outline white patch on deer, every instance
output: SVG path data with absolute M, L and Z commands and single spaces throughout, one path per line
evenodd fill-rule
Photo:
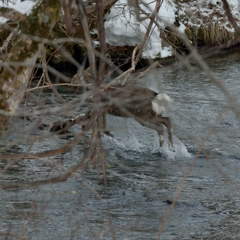
M 171 98 L 166 94 L 162 93 L 163 94 L 158 94 L 152 101 L 152 109 L 157 115 L 161 115 L 165 108 L 166 101 L 167 102 L 171 102 Z

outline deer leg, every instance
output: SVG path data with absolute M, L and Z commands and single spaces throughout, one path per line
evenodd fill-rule
M 135 117 L 135 120 L 139 122 L 142 125 L 149 128 L 153 129 L 157 131 L 159 136 L 159 143 L 162 148 L 164 141 L 164 131 L 163 126 L 161 122 L 159 122 L 159 117 L 156 116 L 152 116 L 147 118 L 145 117 Z
M 162 129 L 157 130 L 159 137 L 159 141 L 160 147 L 162 147 L 164 143 L 164 129 L 162 123 L 161 126 L 158 127 Z
M 91 117 L 92 116 L 91 111 L 89 108 L 86 113 L 86 114 L 80 116 L 76 119 L 75 120 L 76 122 L 82 126 L 82 131 L 85 131 L 86 129 L 86 125 L 88 130 L 89 128 L 88 124 L 89 125 L 88 121 Z M 105 113 L 102 117 L 102 121 L 103 133 L 109 136 L 113 137 L 113 136 L 107 128 L 106 125 L 106 120 Z
M 50 132 L 56 132 L 58 134 L 63 134 L 67 133 L 69 128 L 74 125 L 74 124 L 73 120 L 64 120 L 66 121 L 62 121 L 54 122 L 51 128 L 50 127 Z
M 172 126 L 170 118 L 166 117 L 158 116 L 152 116 L 152 115 L 149 117 L 144 117 L 138 118 L 140 117 L 135 117 L 136 122 L 137 121 L 144 126 L 151 128 L 157 131 L 159 135 L 159 138 L 160 146 L 162 146 L 164 141 L 164 134 L 163 125 L 167 126 L 165 127 L 167 128 L 169 141 L 173 149 L 172 131 Z
M 104 113 L 103 120 L 103 129 L 104 129 L 103 133 L 106 135 L 110 136 L 114 138 L 114 137 L 107 128 L 106 125 L 106 116 Z
M 82 127 L 82 131 L 84 131 L 88 122 L 86 121 L 90 119 L 92 115 L 91 116 L 91 111 L 92 110 L 88 109 L 84 116 L 81 116 L 81 119 L 78 120 L 78 122 Z
M 90 108 L 88 108 L 85 114 L 80 116 L 74 120 L 80 125 L 81 125 L 82 131 L 82 132 L 86 132 L 89 131 L 90 127 L 91 127 L 93 122 L 93 118 L 91 118 L 92 116 L 92 112 Z M 84 140 L 84 148 L 87 149 L 91 146 L 91 140 L 85 139 Z
M 172 125 L 171 121 L 169 117 L 161 117 L 163 116 L 159 117 L 162 124 L 166 126 L 168 133 L 169 142 L 171 143 L 171 147 L 173 148 L 173 144 L 172 129 Z

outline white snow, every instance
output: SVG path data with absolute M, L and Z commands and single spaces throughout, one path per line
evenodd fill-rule
M 184 24 L 180 22 L 180 27 L 179 25 L 178 29 L 180 33 L 184 33 L 184 32 L 186 28 L 186 26 Z
M 220 0 L 197 0 L 200 2 L 198 3 L 205 4 L 210 4 L 215 5 L 222 4 L 222 1 Z M 238 0 L 228 0 L 228 2 L 230 6 L 230 7 L 234 8 L 238 6 L 239 2 Z
M 162 4 L 159 11 L 157 20 L 158 25 L 154 24 L 147 42 L 143 50 L 142 57 L 148 58 L 167 57 L 172 55 L 172 48 L 162 44 L 162 40 L 160 37 L 161 29 L 165 29 L 168 26 L 173 25 L 176 19 L 176 12 L 182 16 L 188 15 L 182 23 L 181 21 L 178 30 L 182 33 L 184 33 L 187 24 L 196 26 L 194 27 L 200 27 L 202 23 L 202 19 L 196 19 L 195 13 L 200 9 L 201 15 L 207 17 L 211 12 L 211 10 L 207 8 L 208 4 L 216 5 L 216 8 L 224 13 L 221 0 L 201 0 L 190 2 L 184 5 L 184 4 L 180 2 L 181 8 L 175 4 L 173 0 L 163 0 Z M 105 17 L 106 41 L 109 44 L 113 46 L 135 46 L 143 40 L 150 20 L 147 17 L 143 20 L 139 21 L 134 7 L 129 5 L 130 1 L 126 0 L 118 0 L 113 6 Z M 8 6 L 1 1 L 0 6 L 12 8 L 26 15 L 30 14 L 33 7 L 36 3 L 36 1 L 30 0 L 22 2 L 19 0 L 8 2 Z M 142 9 L 148 13 L 151 14 L 155 7 L 156 1 L 154 0 L 140 0 L 139 2 Z M 240 0 L 227 0 L 230 6 L 233 14 L 239 18 Z M 232 32 L 235 30 L 230 26 L 232 25 L 225 22 L 222 26 L 228 31 Z M 215 16 L 211 20 L 219 23 L 220 18 Z M 7 19 L 0 17 L 0 23 L 5 23 Z M 144 18 L 145 14 L 140 14 L 140 18 Z M 95 46 L 99 43 L 95 42 Z
M 20 1 L 22 0 L 16 0 L 14 1 L 9 1 L 7 4 L 2 1 L 0 3 L 0 7 L 7 7 L 15 10 L 23 14 L 28 15 L 30 14 L 32 9 L 36 4 L 38 2 L 34 1 L 27 0 L 23 2 Z M 7 20 L 6 18 L 0 17 L 0 24 L 2 24 L 6 22 Z
M 106 42 L 111 45 L 118 46 L 135 46 L 143 40 L 149 21 L 149 18 L 140 22 L 136 20 L 136 13 L 133 7 L 129 6 L 127 0 L 119 0 L 111 9 L 109 14 L 106 17 L 105 27 L 106 31 Z M 186 24 L 195 26 L 196 27 L 200 27 L 202 23 L 202 19 L 191 19 L 197 17 L 193 14 L 201 9 L 202 16 L 208 17 L 212 10 L 207 8 L 208 4 L 216 5 L 216 8 L 224 13 L 221 0 L 200 0 L 192 2 L 192 6 L 186 4 L 184 9 L 180 9 L 178 13 L 180 15 L 185 15 L 189 12 L 188 21 L 180 22 L 178 29 L 181 33 L 184 33 Z M 172 55 L 172 51 L 171 47 L 163 46 L 160 36 L 160 29 L 154 24 L 152 29 L 153 29 L 148 41 L 143 50 L 142 57 L 148 58 L 167 57 Z M 173 0 L 164 0 L 158 15 L 158 20 L 160 28 L 164 29 L 165 27 L 173 25 L 175 21 L 175 14 L 177 11 L 177 6 L 175 5 Z M 146 12 L 150 13 L 153 11 L 156 2 L 153 0 L 142 0 L 144 4 L 139 4 Z M 232 10 L 233 14 L 239 14 L 240 0 L 227 0 Z M 233 28 L 231 30 L 226 23 L 221 26 L 225 28 L 229 31 L 234 31 Z M 219 21 L 219 19 L 214 18 L 215 21 Z M 141 17 L 145 17 L 142 14 Z
M 106 38 L 106 42 L 111 45 L 118 46 L 135 46 L 143 40 L 147 27 L 149 23 L 149 18 L 139 22 L 137 19 L 135 9 L 128 5 L 128 0 L 119 0 L 111 9 L 109 14 L 106 15 L 105 20 Z M 159 56 L 164 57 L 171 56 L 172 52 L 171 47 L 163 47 L 162 44 L 161 38 L 159 37 L 160 33 L 159 27 L 154 24 L 152 30 L 151 36 L 143 50 L 142 57 L 153 58 Z M 164 0 L 162 4 L 158 14 L 159 22 L 159 26 L 162 28 L 171 25 L 175 22 L 175 5 L 169 3 L 169 1 Z M 151 0 L 144 0 L 145 5 L 141 4 L 140 6 L 148 13 L 152 13 L 155 7 L 156 2 Z M 144 15 L 140 15 L 140 17 L 145 17 Z
M 32 9 L 36 4 L 36 2 L 31 1 L 27 1 L 27 0 L 23 2 L 20 1 L 22 0 L 17 0 L 15 4 L 16 5 L 11 6 L 11 8 L 12 8 L 19 12 L 23 14 L 28 15 L 30 14 Z

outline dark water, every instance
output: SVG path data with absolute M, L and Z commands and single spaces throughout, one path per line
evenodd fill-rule
M 199 147 L 203 146 L 204 150 L 200 154 L 185 181 L 179 198 L 166 223 L 160 239 L 240 239 L 240 173 L 239 122 L 231 110 L 224 114 L 229 107 L 227 99 L 217 86 L 212 83 L 201 70 L 195 67 L 192 73 L 184 69 L 173 72 L 170 66 L 150 72 L 141 82 L 152 89 L 163 91 L 171 96 L 173 101 L 166 114 L 172 117 L 174 124 L 174 135 L 175 153 L 168 149 L 167 142 L 162 150 L 158 146 L 158 141 L 154 132 L 141 126 L 132 120 L 108 117 L 108 125 L 116 139 L 103 136 L 107 171 L 107 189 L 105 188 L 102 173 L 100 166 L 79 172 L 73 177 L 62 183 L 42 186 L 37 188 L 1 191 L 0 218 L 0 239 L 143 239 L 157 239 L 161 225 L 179 189 L 182 185 L 183 178 L 194 160 Z M 21 160 L 3 172 L 6 162 L 0 162 L 1 172 L 0 180 L 1 184 L 9 182 L 21 182 L 35 180 L 56 175 L 75 165 L 80 160 L 84 153 L 84 145 L 80 143 L 62 157 L 58 156 L 38 159 Z M 2 142 L 0 146 L 12 145 L 9 151 L 22 152 L 37 152 L 59 147 L 67 143 L 67 140 L 52 136 L 43 131 L 35 131 L 34 121 L 31 126 L 19 118 L 14 123 L 15 130 L 10 131 L 8 137 Z M 238 57 L 226 59 L 221 62 L 214 61 L 210 63 L 213 71 L 223 82 L 233 97 L 239 98 L 240 88 L 240 62 Z M 52 122 L 56 118 L 52 116 L 41 116 L 41 120 Z M 49 104 L 54 104 L 56 100 L 54 95 L 47 93 L 49 98 Z M 73 99 L 75 94 L 63 93 L 64 98 Z M 74 126 L 72 132 L 80 131 L 79 127 Z M 203 144 L 203 140 L 210 131 L 210 136 Z M 239 112 L 239 101 L 235 111 Z

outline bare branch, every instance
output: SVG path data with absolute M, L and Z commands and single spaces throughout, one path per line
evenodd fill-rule
M 50 87 L 58 98 L 59 98 L 62 103 L 64 104 L 65 102 L 64 100 L 53 85 L 50 79 L 47 68 L 46 55 L 46 49 L 43 49 L 42 52 L 42 61 L 44 74 L 48 83 Z
M 102 0 L 97 0 L 97 9 L 99 25 L 99 32 L 100 50 L 100 54 L 103 56 L 105 56 L 107 47 L 106 49 L 105 35 L 104 18 L 104 8 Z M 98 76 L 95 83 L 98 87 L 103 79 L 105 71 L 105 61 L 103 58 L 100 62 L 99 68 L 98 71 Z
M 9 43 L 13 37 L 13 36 L 17 34 L 18 30 L 19 30 L 17 26 L 9 35 L 6 40 L 5 40 L 3 44 L 0 48 L 0 51 L 2 51 L 7 48 Z
M 6 7 L 0 7 L 0 16 L 11 20 L 11 21 L 16 22 L 22 21 L 26 20 L 27 16 L 19 12 L 14 9 Z
M 141 56 L 143 48 L 150 36 L 150 31 L 151 33 L 152 28 L 155 18 L 157 18 L 157 15 L 162 4 L 162 0 L 156 0 L 156 4 L 154 10 L 150 19 L 150 21 L 146 32 L 144 38 L 140 44 L 138 45 L 139 47 L 139 51 L 135 61 L 136 62 L 135 65 L 138 62 Z
M 66 181 L 69 178 L 75 173 L 79 170 L 83 169 L 89 160 L 89 158 L 85 157 L 77 164 L 73 167 L 67 171 L 65 171 L 65 173 L 55 177 L 41 180 L 37 181 L 21 183 L 14 183 L 4 184 L 0 186 L 0 189 L 4 190 L 8 189 L 12 189 L 27 188 L 35 187 L 47 184 L 54 184 Z
M 140 73 L 137 77 L 133 79 L 131 84 L 135 84 L 137 80 L 143 77 L 153 69 L 157 67 L 164 67 L 157 61 L 155 62 L 143 72 Z
M 229 6 L 228 2 L 226 0 L 222 0 L 223 4 L 223 8 L 225 9 L 228 19 L 232 24 L 238 36 L 239 39 L 240 37 L 240 29 L 237 23 L 236 24 L 236 20 L 234 19 Z
M 86 42 L 86 46 L 88 54 L 89 62 L 92 73 L 93 80 L 94 79 L 96 79 L 97 75 L 95 58 L 93 45 L 89 30 L 87 18 L 83 7 L 84 5 L 82 0 L 77 0 L 78 10 L 79 8 L 79 13 L 81 17 L 80 19 L 82 27 L 84 31 L 85 40 Z
M 132 65 L 130 69 L 123 73 L 115 79 L 114 78 L 113 82 L 119 79 L 124 76 L 126 76 L 123 82 L 124 85 L 125 83 L 132 72 L 135 71 L 136 66 L 139 61 L 141 57 L 142 51 L 151 34 L 152 27 L 154 22 L 156 22 L 155 20 L 156 18 L 162 3 L 162 0 L 157 0 L 156 3 L 154 10 L 151 16 L 150 17 L 150 21 L 148 25 L 147 30 L 141 43 L 138 44 L 134 49 L 132 55 Z M 136 55 L 137 53 L 137 57 Z
M 19 63 L 23 62 L 28 65 L 25 67 L 19 67 L 19 65 L 14 69 L 4 68 L 3 72 L 0 79 L 0 92 L 1 98 L 0 109 L 11 113 L 15 112 L 23 96 L 35 63 L 43 46 L 42 43 L 37 43 L 33 41 L 31 37 L 24 39 L 20 36 L 19 37 L 7 58 L 5 62 L 11 62 L 11 61 Z M 60 4 L 58 1 L 43 1 L 38 4 L 43 7 L 35 7 L 31 14 L 25 18 L 28 20 L 21 22 L 21 31 L 25 34 L 29 34 L 39 36 L 37 37 L 43 36 L 44 38 L 48 37 L 50 31 L 58 19 L 59 10 Z M 8 127 L 10 119 L 0 115 L 0 121 L 1 125 L 0 130 L 0 138 Z M 42 16 L 43 11 L 46 16 L 47 20 L 43 21 Z M 33 14 L 35 18 L 34 27 L 32 24 L 31 18 L 32 20 Z
M 86 13 L 88 14 L 93 12 L 96 11 L 96 5 L 94 4 L 90 6 L 86 6 L 85 9 Z M 103 0 L 102 3 L 104 9 L 106 6 L 114 4 L 114 3 L 118 1 L 116 0 Z
M 72 23 L 71 10 L 72 0 L 62 0 L 62 4 L 64 13 L 64 18 L 66 26 L 67 33 L 70 35 L 72 35 L 73 31 Z

